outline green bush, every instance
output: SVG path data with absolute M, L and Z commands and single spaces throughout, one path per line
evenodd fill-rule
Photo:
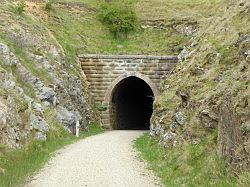
M 26 5 L 24 1 L 22 0 L 20 1 L 16 4 L 14 8 L 16 13 L 21 14 L 24 12 L 25 12 Z
M 102 23 L 106 25 L 112 34 L 117 38 L 119 38 L 125 36 L 130 33 L 136 30 L 138 25 L 138 21 L 137 16 L 132 4 L 127 4 L 121 1 L 118 1 L 114 2 L 107 2 L 102 4 L 100 10 L 99 15 L 99 19 Z
M 50 11 L 54 8 L 53 7 L 54 0 L 48 0 L 45 5 L 45 9 L 46 11 Z

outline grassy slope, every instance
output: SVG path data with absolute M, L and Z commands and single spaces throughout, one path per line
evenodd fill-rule
M 32 142 L 27 146 L 19 150 L 8 152 L 3 155 L 5 156 L 0 156 L 0 165 L 4 168 L 6 172 L 4 176 L 0 176 L 0 187 L 7 187 L 18 186 L 24 183 L 26 178 L 39 169 L 53 156 L 55 151 L 62 148 L 66 145 L 71 144 L 79 140 L 87 137 L 93 135 L 95 135 L 104 131 L 100 126 L 96 124 L 91 124 L 89 132 L 82 132 L 78 138 L 70 134 L 64 130 L 61 126 L 54 125 L 53 130 L 49 132 L 48 138 L 46 142 Z M 1 146 L 0 149 L 1 152 Z
M 135 141 L 135 146 L 140 152 L 140 157 L 145 160 L 149 162 L 149 168 L 152 169 L 161 180 L 164 186 L 182 186 L 180 185 L 189 186 L 214 186 L 218 187 L 235 186 L 249 186 L 250 182 L 246 179 L 250 177 L 249 173 L 242 174 L 240 178 L 236 178 L 229 170 L 226 166 L 225 162 L 219 159 L 217 155 L 212 149 L 217 149 L 210 146 L 211 141 L 214 141 L 214 137 L 210 136 L 203 140 L 200 144 L 196 145 L 192 145 L 188 143 L 184 143 L 182 147 L 178 147 L 166 149 L 159 145 L 159 142 L 155 139 L 152 138 L 146 134 Z
M 237 2 L 233 3 L 231 2 L 221 1 L 210 10 L 211 17 L 201 19 L 200 28 L 194 38 L 189 43 L 195 43 L 194 47 L 189 48 L 194 53 L 185 62 L 179 65 L 174 74 L 171 75 L 163 82 L 162 87 L 164 92 L 156 103 L 156 111 L 159 111 L 163 109 L 173 111 L 181 104 L 181 99 L 176 95 L 176 91 L 187 92 L 190 96 L 190 101 L 193 102 L 195 107 L 191 113 L 187 113 L 188 117 L 194 116 L 194 120 L 189 117 L 189 122 L 198 128 L 199 126 L 198 122 L 195 118 L 198 116 L 198 112 L 202 110 L 210 107 L 219 103 L 224 100 L 225 93 L 232 93 L 234 105 L 238 105 L 238 111 L 240 116 L 246 116 L 246 110 L 241 102 L 247 98 L 247 94 L 249 90 L 247 86 L 249 82 L 247 78 L 249 72 L 247 68 L 243 71 L 241 69 L 247 63 L 241 53 L 248 48 L 243 49 L 234 47 L 236 44 L 240 36 L 246 36 L 250 31 L 249 18 L 244 7 L 240 7 Z M 199 67 L 204 71 L 200 74 L 195 74 L 195 67 Z M 169 124 L 166 123 L 166 129 Z M 229 9 L 225 9 L 227 5 Z M 167 85 L 169 88 L 165 89 Z
M 193 4 L 197 10 L 193 10 L 194 16 L 197 16 L 199 23 L 199 28 L 197 32 L 187 45 L 191 45 L 188 52 L 192 52 L 185 61 L 178 66 L 173 74 L 168 76 L 162 85 L 162 94 L 155 103 L 155 121 L 160 119 L 164 116 L 162 124 L 166 131 L 171 131 L 172 118 L 176 111 L 181 111 L 187 118 L 186 126 L 176 130 L 177 140 L 184 143 L 179 146 L 172 148 L 167 148 L 167 152 L 161 153 L 153 158 L 148 157 L 159 149 L 148 137 L 141 138 L 137 143 L 138 147 L 143 153 L 145 158 L 150 161 L 155 169 L 163 179 L 167 185 L 181 185 L 195 186 L 198 184 L 202 186 L 250 186 L 250 177 L 249 172 L 245 173 L 236 167 L 224 169 L 217 157 L 218 145 L 218 131 L 217 126 L 212 132 L 202 127 L 202 123 L 199 118 L 200 112 L 204 110 L 208 111 L 212 114 L 218 115 L 220 104 L 228 101 L 227 95 L 231 95 L 232 104 L 237 115 L 241 121 L 241 125 L 245 123 L 249 110 L 248 106 L 246 103 L 249 99 L 249 72 L 248 65 L 243 53 L 250 47 L 249 44 L 238 44 L 240 37 L 249 35 L 250 31 L 249 19 L 247 1 L 229 1 L 219 0 L 212 3 L 196 4 L 203 1 L 182 1 L 185 3 Z M 249 170 L 247 163 L 249 163 L 249 153 L 244 152 L 244 146 L 249 146 L 249 132 L 248 134 L 241 131 L 242 141 L 246 143 L 240 145 L 236 151 L 238 156 L 244 158 L 243 154 L 247 155 L 244 160 L 243 168 L 241 164 L 237 165 L 244 170 Z M 176 94 L 177 92 L 187 93 L 190 97 L 188 101 L 188 105 L 183 107 L 181 98 Z M 200 144 L 196 146 L 189 143 L 193 139 L 198 139 L 202 140 Z M 198 69 L 202 69 L 202 73 L 197 73 Z M 198 8 L 205 5 L 204 10 Z M 189 132 L 187 137 L 185 132 Z M 240 6 L 240 2 L 245 2 L 241 5 Z M 163 170 L 164 174 L 159 171 Z
M 61 0 L 60 2 L 69 3 L 67 7 L 64 3 L 59 4 L 57 3 L 53 5 L 53 10 L 48 13 L 43 10 L 44 4 L 38 4 L 35 9 L 31 10 L 32 15 L 36 17 L 46 25 L 64 49 L 70 62 L 74 62 L 76 53 L 91 53 L 114 54 L 145 54 L 168 55 L 178 54 L 184 45 L 189 41 L 190 37 L 177 31 L 173 27 L 179 24 L 187 24 L 198 23 L 198 25 L 203 21 L 202 19 L 210 16 L 212 12 L 216 12 L 216 5 L 220 4 L 222 0 L 212 0 L 208 1 L 204 0 L 187 0 L 183 1 L 179 0 L 175 1 L 176 0 L 139 0 L 133 1 L 136 8 L 137 14 L 142 25 L 147 25 L 147 21 L 156 21 L 160 20 L 165 26 L 164 30 L 155 29 L 151 27 L 146 29 L 139 29 L 137 32 L 130 35 L 126 39 L 120 40 L 114 39 L 107 29 L 98 21 L 97 16 L 101 0 Z M 73 4 L 77 2 L 80 6 Z
M 189 38 L 175 31 L 174 29 L 170 28 L 166 30 L 148 29 L 144 30 L 140 29 L 136 33 L 129 35 L 127 39 L 119 40 L 115 40 L 106 28 L 98 21 L 97 17 L 100 0 L 87 1 L 89 0 L 79 0 L 75 1 L 63 0 L 61 2 L 69 2 L 69 7 L 62 3 L 57 3 L 53 5 L 53 10 L 48 13 L 44 13 L 43 4 L 38 4 L 35 9 L 31 10 L 31 13 L 43 22 L 51 31 L 55 37 L 65 50 L 70 61 L 72 62 L 77 52 L 78 53 L 92 53 L 115 54 L 169 54 L 169 55 L 178 53 L 180 49 L 174 49 L 175 46 L 183 46 L 184 44 Z M 141 21 L 145 15 L 140 9 L 140 5 L 136 8 Z M 78 2 L 80 6 L 75 5 L 73 2 Z

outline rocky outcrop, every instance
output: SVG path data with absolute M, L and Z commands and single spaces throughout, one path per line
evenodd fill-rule
M 52 124 L 47 121 L 46 111 L 54 109 L 58 116 L 54 120 L 61 124 L 72 133 L 75 133 L 75 126 L 77 125 L 85 131 L 91 119 L 91 112 L 88 101 L 86 84 L 85 81 L 80 73 L 72 74 L 68 72 L 67 68 L 76 68 L 65 65 L 63 51 L 55 45 L 50 45 L 40 38 L 24 31 L 24 30 L 18 34 L 12 30 L 8 33 L 11 39 L 18 42 L 22 49 L 22 55 L 20 56 L 15 54 L 14 50 L 4 43 L 0 43 L 0 78 L 0 143 L 12 148 L 17 148 L 21 146 L 32 137 L 40 141 L 45 141 Z M 35 54 L 32 50 L 33 46 L 40 47 L 40 55 Z
M 9 85 L 8 82 L 12 82 L 11 77 L 7 72 L 2 71 L 0 74 L 0 142 L 8 147 L 12 148 L 16 148 L 20 147 L 21 141 L 25 142 L 29 133 L 28 121 L 26 117 L 29 115 L 28 104 L 24 98 L 23 89 L 22 89 L 14 84 Z

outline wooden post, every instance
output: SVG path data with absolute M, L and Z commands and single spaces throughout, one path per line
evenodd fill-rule
M 222 157 L 226 157 L 230 159 L 230 162 L 233 162 L 235 158 L 237 153 L 237 149 L 239 146 L 242 140 L 241 136 L 240 125 L 238 117 L 232 104 L 231 103 L 230 99 L 228 99 L 221 105 L 220 110 L 220 116 L 218 130 L 218 135 L 219 155 Z

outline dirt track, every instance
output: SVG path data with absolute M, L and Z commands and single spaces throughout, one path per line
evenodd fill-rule
M 142 131 L 112 131 L 87 138 L 80 141 L 61 150 L 33 179 L 28 185 L 28 187 L 78 187 L 82 186 L 101 187 L 152 187 L 157 186 L 157 181 L 151 172 L 146 169 L 146 164 L 137 158 L 137 154 L 133 147 L 133 140 L 144 133 Z

